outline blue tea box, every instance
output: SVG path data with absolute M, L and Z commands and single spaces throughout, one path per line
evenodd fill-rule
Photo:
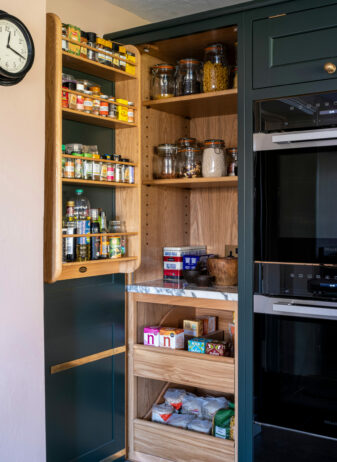
M 208 341 L 207 339 L 198 337 L 200 338 L 195 338 L 188 340 L 188 351 L 196 353 L 206 354 L 206 345 Z

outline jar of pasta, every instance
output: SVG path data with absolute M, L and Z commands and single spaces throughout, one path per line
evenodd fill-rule
M 229 83 L 230 67 L 228 63 L 226 55 L 226 51 L 224 45 L 220 43 L 216 43 L 208 46 L 205 50 L 205 55 L 203 69 L 203 88 L 204 92 L 207 92 L 223 90 L 229 88 Z

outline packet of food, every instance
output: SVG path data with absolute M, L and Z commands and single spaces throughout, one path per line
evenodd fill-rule
M 177 413 L 182 407 L 182 402 L 183 398 L 186 394 L 186 391 L 183 389 L 179 389 L 169 388 L 165 393 L 164 395 L 165 403 L 172 406 L 175 410 Z
M 227 408 L 228 406 L 228 400 L 224 397 L 206 397 L 204 399 L 202 411 L 203 418 L 210 420 L 212 420 L 214 416 L 219 409 Z
M 158 405 L 153 405 L 152 410 L 152 420 L 153 422 L 166 423 L 173 413 L 175 409 L 171 406 L 167 404 L 156 404 Z
M 182 400 L 182 408 L 181 410 L 182 414 L 187 414 L 194 415 L 201 418 L 202 416 L 202 411 L 204 400 L 204 398 L 195 396 L 194 394 L 190 393 L 186 393 Z
M 195 419 L 195 416 L 186 414 L 180 414 L 174 413 L 176 414 L 172 414 L 170 418 L 168 419 L 167 424 L 173 426 L 181 428 L 186 429 L 191 421 Z
M 212 422 L 208 420 L 204 419 L 195 418 L 189 423 L 187 428 L 190 430 L 207 434 L 210 434 L 212 429 Z
M 213 424 L 213 428 L 212 432 L 215 437 L 226 439 L 230 439 L 234 440 L 235 415 L 234 408 L 234 403 L 228 403 L 228 409 L 222 409 L 218 410 L 214 417 Z

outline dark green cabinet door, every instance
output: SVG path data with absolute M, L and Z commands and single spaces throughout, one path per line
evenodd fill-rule
M 323 68 L 326 63 L 331 62 L 337 66 L 337 4 L 335 5 L 312 9 L 277 17 L 258 20 L 253 23 L 253 88 L 259 88 L 337 78 L 337 72 L 330 74 Z

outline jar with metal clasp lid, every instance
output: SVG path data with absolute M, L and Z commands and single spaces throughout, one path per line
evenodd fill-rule
M 176 82 L 176 92 L 177 96 L 189 95 L 199 93 L 202 91 L 202 84 L 201 61 L 191 58 L 187 58 L 179 60 Z
M 153 175 L 155 179 L 169 179 L 177 177 L 177 146 L 173 144 L 162 144 L 157 146 L 155 154 L 153 160 Z
M 153 87 L 151 93 L 153 95 L 153 99 L 159 99 L 173 97 L 175 93 L 175 69 L 173 65 L 163 63 L 156 66 L 156 71 L 154 71 L 152 83 Z

